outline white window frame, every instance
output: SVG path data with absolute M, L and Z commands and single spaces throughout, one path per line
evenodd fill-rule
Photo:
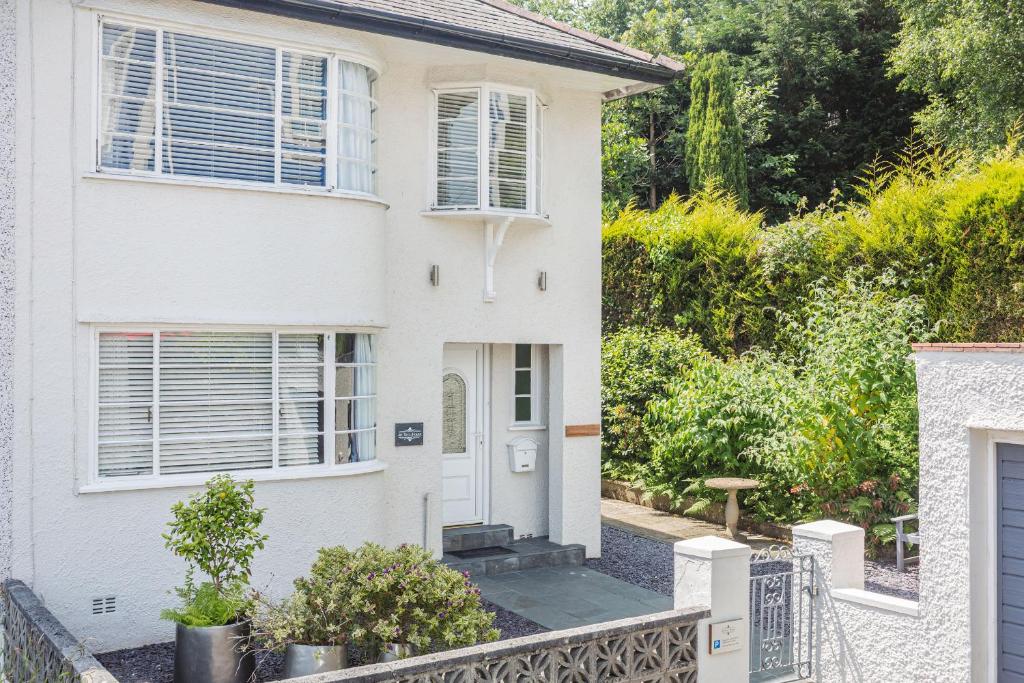
M 375 74 L 374 83 L 379 84 L 382 67 L 369 58 L 312 45 L 272 40 L 265 37 L 167 22 L 156 23 L 131 17 L 112 14 L 97 14 L 94 24 L 93 49 L 93 167 L 97 176 L 142 179 L 189 185 L 215 186 L 297 193 L 347 196 L 379 200 L 379 100 L 376 96 L 376 86 L 369 99 L 376 112 L 371 160 L 373 187 L 371 192 L 337 188 L 338 162 L 340 158 L 338 127 L 339 70 L 341 62 L 352 62 L 371 69 Z M 163 173 L 162 125 L 163 93 L 163 35 L 165 31 L 175 32 L 275 49 L 276 54 L 275 139 L 275 181 L 271 183 L 224 178 Z M 107 168 L 102 165 L 103 57 L 103 23 L 117 24 L 156 32 L 156 77 L 158 81 L 155 96 L 154 167 L 152 171 L 129 169 Z M 283 52 L 295 52 L 328 59 L 326 118 L 325 186 L 280 182 L 281 150 L 281 113 L 282 81 L 281 66 Z
M 512 345 L 512 412 L 511 427 L 540 427 L 544 424 L 540 417 L 540 406 L 541 374 L 539 364 L 540 357 L 537 344 L 525 344 L 530 346 L 531 358 L 531 364 L 529 368 L 519 367 L 516 360 L 516 347 L 522 345 L 518 343 Z M 515 381 L 517 371 L 530 369 L 530 420 L 522 421 L 516 419 L 516 401 L 525 395 L 516 393 Z
M 79 493 L 200 485 L 217 474 L 226 473 L 237 479 L 276 480 L 355 475 L 385 470 L 387 465 L 379 460 L 380 450 L 379 383 L 374 398 L 374 427 L 360 430 L 342 430 L 343 434 L 372 431 L 376 434 L 377 446 L 374 460 L 336 464 L 335 402 L 346 397 L 336 397 L 336 368 L 354 365 L 350 363 L 338 363 L 336 359 L 336 334 L 365 334 L 379 338 L 376 330 L 314 327 L 225 326 L 215 325 L 97 325 L 93 327 L 90 355 L 90 416 L 88 472 L 85 485 L 79 487 Z M 273 422 L 271 434 L 273 453 L 272 466 L 268 468 L 224 470 L 178 474 L 159 474 L 159 333 L 176 331 L 259 332 L 272 334 L 272 412 Z M 153 334 L 153 440 L 154 473 L 149 475 L 103 477 L 99 476 L 99 397 L 100 375 L 99 346 L 101 334 L 127 332 Z M 324 462 L 315 464 L 278 466 L 280 433 L 278 427 L 280 398 L 278 353 L 280 336 L 290 334 L 324 334 L 323 383 L 324 405 L 323 443 Z M 379 368 L 379 357 L 371 364 Z
M 539 167 L 538 145 L 543 145 L 543 127 L 539 119 L 542 109 L 547 108 L 534 89 L 486 82 L 467 84 L 446 84 L 432 89 L 430 157 L 431 163 L 430 182 L 431 211 L 483 211 L 495 213 L 536 216 L 541 214 L 538 179 L 542 180 Z M 438 127 L 439 119 L 438 100 L 440 95 L 461 92 L 478 92 L 478 195 L 476 204 L 458 205 L 440 205 L 438 197 Z M 490 95 L 495 92 L 525 96 L 527 121 L 526 141 L 527 149 L 527 176 L 525 180 L 527 192 L 527 205 L 525 209 L 519 209 L 490 206 L 490 157 L 489 138 L 490 120 L 489 109 Z

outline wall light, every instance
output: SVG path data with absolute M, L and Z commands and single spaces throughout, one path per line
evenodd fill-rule
M 430 281 L 433 287 L 439 287 L 440 276 L 439 271 L 439 265 L 431 265 L 430 272 Z
M 538 278 L 537 284 L 540 291 L 547 291 L 547 271 L 540 271 Z

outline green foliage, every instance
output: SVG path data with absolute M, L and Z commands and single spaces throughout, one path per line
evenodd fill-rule
M 911 131 L 913 113 L 925 102 L 916 92 L 899 90 L 899 79 L 888 73 L 887 55 L 895 44 L 901 16 L 887 0 L 591 0 L 517 0 L 517 4 L 528 6 L 599 34 L 644 50 L 676 57 L 692 68 L 703 55 L 726 52 L 735 73 L 736 103 L 745 142 L 751 207 L 764 210 L 769 219 L 782 221 L 804 196 L 811 207 L 827 200 L 835 187 L 848 195 L 857 177 L 875 156 L 891 154 Z M 671 194 L 691 194 L 686 172 L 686 140 L 690 99 L 689 76 L 678 83 L 606 106 L 605 117 L 627 126 L 633 136 L 644 139 L 650 155 L 648 168 L 635 184 L 637 202 L 652 209 Z
M 684 201 L 672 196 L 653 213 L 629 208 L 605 228 L 603 271 L 605 328 L 610 332 L 623 325 L 646 324 L 686 328 L 698 334 L 705 348 L 720 354 L 750 344 L 745 337 L 748 326 L 747 315 L 751 297 L 760 297 L 761 280 L 752 260 L 755 254 L 752 245 L 761 226 L 761 215 L 740 211 L 735 200 L 713 189 Z
M 492 627 L 494 615 L 481 607 L 480 592 L 465 575 L 449 568 L 432 558 L 431 554 L 419 546 L 405 545 L 390 550 L 370 542 L 354 551 L 341 547 L 321 549 L 308 577 L 296 582 L 296 591 L 330 605 L 331 618 L 351 618 L 351 639 L 357 644 L 379 650 L 387 643 L 406 643 L 421 652 L 437 649 L 465 646 L 498 639 L 500 633 Z
M 685 335 L 670 329 L 651 329 L 637 326 L 623 328 L 605 337 L 602 344 L 601 388 L 603 433 L 602 445 L 606 464 L 622 463 L 641 468 L 647 461 L 651 448 L 651 440 L 645 420 L 648 402 L 662 395 L 667 385 L 686 372 L 696 363 L 705 362 L 707 355 L 696 337 Z M 635 468 L 632 472 L 620 471 L 614 473 L 617 478 L 633 478 L 641 472 Z
M 210 478 L 203 491 L 194 495 L 186 502 L 179 501 L 172 508 L 174 519 L 168 523 L 169 532 L 162 534 L 167 548 L 187 562 L 188 567 L 185 586 L 177 592 L 185 604 L 181 611 L 167 610 L 164 617 L 177 621 L 181 615 L 195 615 L 196 619 L 217 618 L 221 609 L 236 603 L 237 593 L 244 588 L 250 575 L 250 565 L 255 552 L 264 548 L 267 537 L 257 531 L 263 520 L 265 511 L 254 507 L 254 485 L 253 481 L 235 482 L 227 473 Z M 193 582 L 196 569 L 210 579 L 196 588 Z
M 736 113 L 732 71 L 726 53 L 717 53 L 706 57 L 699 62 L 691 78 L 691 98 L 686 139 L 686 171 L 691 192 L 718 186 L 735 197 L 741 207 L 746 208 L 748 202 L 747 175 L 743 136 Z
M 337 571 L 340 567 L 324 564 L 323 556 L 326 551 L 322 550 L 308 577 L 297 578 L 294 582 L 294 592 L 282 602 L 274 602 L 261 596 L 257 596 L 258 607 L 253 619 L 253 632 L 267 650 L 280 651 L 290 644 L 315 645 L 345 645 L 349 640 L 353 625 L 352 615 L 360 607 L 352 602 L 353 584 L 344 573 Z
M 251 603 L 246 594 L 246 583 L 236 580 L 219 588 L 210 582 L 203 582 L 197 588 L 190 581 L 185 587 L 175 590 L 182 603 L 181 609 L 166 609 L 161 612 L 161 618 L 190 627 L 201 627 L 222 626 L 233 622 L 250 611 Z
M 1004 143 L 1006 132 L 1024 113 L 1024 86 L 1021 57 L 1024 52 L 1024 3 L 1020 0 L 988 1 L 960 0 L 895 0 L 903 21 L 898 43 L 891 55 L 893 73 L 903 77 L 905 89 L 927 95 L 928 104 L 914 117 L 922 130 L 933 142 L 985 152 Z
M 602 171 L 603 185 L 602 190 L 603 212 L 605 220 L 610 220 L 634 198 L 639 188 L 645 183 L 648 164 L 648 153 L 645 139 L 636 135 L 620 120 L 607 117 L 602 127 Z
M 916 388 L 913 364 L 907 359 L 910 341 L 930 338 L 923 307 L 917 298 L 890 294 L 891 277 L 865 280 L 860 273 L 851 273 L 836 286 L 818 283 L 800 309 L 788 315 L 777 352 L 752 351 L 734 360 L 711 359 L 697 364 L 670 386 L 664 399 L 651 403 L 648 418 L 655 442 L 650 481 L 657 489 L 675 492 L 694 491 L 694 481 L 712 476 L 744 476 L 762 480 L 762 487 L 748 495 L 747 503 L 762 517 L 790 522 L 830 515 L 871 529 L 893 515 L 906 513 L 916 486 Z

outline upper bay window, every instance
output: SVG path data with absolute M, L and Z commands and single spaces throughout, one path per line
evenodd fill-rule
M 435 168 L 436 178 L 434 208 L 450 210 L 483 210 L 540 214 L 541 116 L 543 105 L 532 91 L 490 86 L 436 90 L 435 95 Z
M 156 28 L 141 27 L 105 21 L 101 25 L 101 78 L 98 153 L 99 170 L 156 176 L 198 178 L 283 186 L 300 186 L 372 194 L 376 193 L 376 73 L 370 67 L 332 56 Z

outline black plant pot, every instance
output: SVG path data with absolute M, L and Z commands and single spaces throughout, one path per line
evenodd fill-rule
M 253 677 L 255 666 L 255 655 L 249 648 L 250 625 L 248 621 L 223 626 L 207 627 L 191 627 L 177 624 L 176 634 L 174 683 L 248 683 Z

